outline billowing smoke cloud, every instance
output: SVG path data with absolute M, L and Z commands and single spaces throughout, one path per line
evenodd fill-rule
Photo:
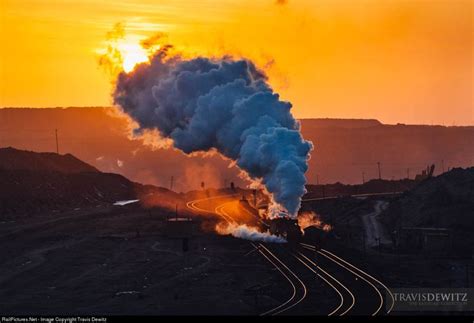
M 220 59 L 210 59 L 202 57 L 187 59 L 167 54 L 167 47 L 163 47 L 146 63 L 136 66 L 132 72 L 119 74 L 114 94 L 114 101 L 140 125 L 137 133 L 149 130 L 157 130 L 162 137 L 171 139 L 174 146 L 187 154 L 214 150 L 236 162 L 237 166 L 248 174 L 250 178 L 260 181 L 271 195 L 274 203 L 281 207 L 272 209 L 286 209 L 290 216 L 296 216 L 305 190 L 307 163 L 312 146 L 311 142 L 305 141 L 300 132 L 300 126 L 290 112 L 292 105 L 279 99 L 267 82 L 265 74 L 257 69 L 252 62 L 244 59 L 235 60 L 228 57 Z M 272 216 L 278 216 L 277 212 L 273 212 Z

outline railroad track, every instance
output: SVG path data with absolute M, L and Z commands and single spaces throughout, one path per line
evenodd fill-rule
M 313 246 L 303 243 L 299 244 L 305 249 L 314 252 L 337 265 L 348 273 L 359 279 L 367 284 L 375 293 L 379 301 L 378 305 L 375 310 L 370 314 L 373 316 L 382 314 L 389 314 L 393 308 L 394 304 L 394 299 L 393 295 L 388 287 L 379 280 L 374 277 L 368 273 L 339 256 L 330 251 L 323 248 L 318 250 Z M 385 300 L 380 290 L 384 290 L 388 295 L 387 299 L 389 299 L 388 304 L 385 303 Z M 382 310 L 385 305 L 386 305 L 386 309 L 385 313 Z
M 390 313 L 394 304 L 393 296 L 388 288 L 379 280 L 331 251 L 324 249 L 317 250 L 313 245 L 301 243 L 297 248 L 293 248 L 289 254 L 314 275 L 316 279 L 320 279 L 338 295 L 338 303 L 329 311 L 328 316 L 359 314 L 381 315 Z M 275 315 L 284 314 L 302 302 L 308 294 L 308 290 L 304 281 L 283 259 L 271 251 L 270 247 L 262 243 L 252 243 L 251 244 L 283 277 L 288 283 L 291 291 L 289 298 L 277 306 L 262 313 L 259 315 Z M 212 210 L 204 209 L 195 204 L 208 200 L 233 197 L 233 195 L 225 195 L 191 201 L 186 206 L 196 212 L 202 212 L 217 215 L 230 224 L 238 224 L 225 208 L 235 201 L 227 201 L 219 205 Z M 386 291 L 390 303 L 385 305 L 385 300 L 380 290 Z M 248 209 L 240 208 L 250 214 Z
M 210 211 L 206 209 L 201 208 L 196 206 L 197 203 L 201 202 L 206 201 L 223 198 L 228 198 L 233 197 L 236 195 L 234 194 L 229 194 L 227 195 L 222 195 L 211 197 L 198 199 L 190 201 L 186 203 L 186 207 L 196 212 L 200 212 L 210 214 L 215 214 L 215 212 L 214 211 Z
M 260 242 L 258 245 L 251 243 L 259 252 L 262 256 L 272 264 L 283 276 L 289 283 L 291 287 L 292 292 L 290 297 L 286 301 L 275 307 L 260 314 L 261 316 L 270 315 L 276 315 L 281 314 L 289 310 L 297 305 L 304 300 L 307 295 L 307 290 L 306 286 L 300 277 L 293 271 L 279 258 Z
M 336 292 L 339 297 L 340 303 L 327 315 L 330 316 L 337 315 L 342 316 L 346 314 L 354 307 L 356 298 L 349 288 L 325 270 L 319 266 L 312 260 L 300 252 L 296 252 L 298 253 L 293 253 L 293 256 L 306 267 L 317 276 L 321 279 L 331 288 Z
M 277 306 L 260 314 L 262 316 L 281 314 L 289 310 L 301 302 L 307 296 L 307 290 L 306 286 L 299 276 L 293 271 L 277 256 L 261 243 L 250 243 L 268 262 L 276 268 L 290 285 L 291 294 L 289 298 Z M 217 206 L 213 211 L 203 209 L 196 205 L 197 203 L 212 199 L 231 197 L 231 195 L 226 195 L 224 196 L 220 196 L 190 201 L 186 205 L 187 207 L 196 212 L 202 212 L 216 214 L 218 215 L 229 224 L 234 224 L 237 222 L 223 209 L 232 202 L 227 202 Z

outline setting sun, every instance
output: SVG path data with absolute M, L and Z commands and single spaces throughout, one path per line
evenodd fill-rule
M 113 75 L 124 70 L 127 73 L 131 72 L 136 65 L 147 61 L 151 50 L 154 50 L 160 46 L 154 46 L 147 48 L 142 45 L 144 39 L 138 35 L 127 33 L 126 32 L 122 24 L 116 24 L 113 30 L 107 34 L 107 38 L 102 47 L 96 50 L 96 52 L 99 56 L 99 64 L 108 69 Z
M 128 72 L 132 71 L 135 66 L 140 63 L 145 62 L 149 59 L 146 52 L 139 44 L 129 43 L 124 43 L 119 45 L 118 50 L 122 57 L 122 67 L 124 71 L 128 73 Z

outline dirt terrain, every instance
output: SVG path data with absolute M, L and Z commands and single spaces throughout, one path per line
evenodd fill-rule
M 54 314 L 194 314 L 258 314 L 283 302 L 290 295 L 291 290 L 278 271 L 254 250 L 249 241 L 198 231 L 189 241 L 189 251 L 183 253 L 182 240 L 164 234 L 165 217 L 172 215 L 160 210 L 145 210 L 136 205 L 120 206 L 73 211 L 53 217 L 43 217 L 0 224 L 0 241 L 2 248 L 0 255 L 0 311 L 3 315 Z M 332 306 L 333 299 L 324 294 L 328 291 L 320 289 L 317 294 L 326 299 L 328 306 Z M 307 314 L 323 313 L 326 309 L 323 301 L 321 305 Z M 251 290 L 257 288 L 261 290 L 257 300 Z M 313 288 L 320 287 L 316 281 Z M 198 227 L 203 226 L 199 219 Z
M 0 310 L 3 314 L 142 314 L 204 314 L 255 313 L 254 299 L 245 297 L 243 289 L 256 283 L 259 278 L 267 279 L 271 268 L 258 257 L 242 257 L 251 249 L 248 242 L 209 234 L 201 234 L 191 239 L 189 252 L 182 252 L 181 240 L 164 237 L 161 233 L 164 214 L 152 214 L 135 207 L 114 207 L 72 213 L 51 221 L 36 219 L 34 223 L 5 223 L 0 226 L 2 249 L 0 256 L 0 298 L 2 302 Z M 253 275 L 245 275 L 245 271 L 251 271 Z
M 244 220 L 243 215 L 256 212 L 248 201 L 264 201 L 250 190 L 232 189 L 191 191 L 186 194 L 176 194 L 165 189 L 136 184 L 119 175 L 93 171 L 74 161 L 82 171 L 74 172 L 75 167 L 69 168 L 71 157 L 62 160 L 56 155 L 34 165 L 34 169 L 21 169 L 21 158 L 4 165 L 3 176 L 12 176 L 14 184 L 4 185 L 0 201 L 9 201 L 9 194 L 16 191 L 20 198 L 13 199 L 17 206 L 30 205 L 21 212 L 4 212 L 0 220 L 0 312 L 4 315 L 26 315 L 163 314 L 206 315 L 217 314 L 260 314 L 277 307 L 292 298 L 292 287 L 281 273 L 247 240 L 216 234 L 214 229 L 220 213 L 235 220 Z M 440 220 L 428 225 L 446 225 L 454 231 L 457 223 L 469 223 L 472 206 L 472 169 L 456 170 L 422 182 L 403 194 L 314 198 L 309 194 L 303 202 L 302 211 L 315 211 L 322 221 L 333 227 L 316 243 L 307 229 L 303 242 L 321 246 L 381 279 L 389 288 L 412 287 L 471 287 L 474 265 L 471 254 L 450 251 L 446 254 L 432 254 L 427 250 L 413 250 L 408 253 L 391 242 L 394 226 L 401 215 L 412 217 L 413 225 L 426 225 L 427 219 Z M 271 251 L 286 262 L 304 283 L 296 294 L 302 301 L 284 314 L 327 315 L 338 301 L 336 293 L 293 257 L 298 246 L 292 243 L 266 244 Z M 373 310 L 375 297 L 340 267 L 305 249 L 307 256 L 326 268 L 354 291 L 358 301 L 351 314 L 366 314 Z M 180 234 L 178 219 L 193 219 L 193 229 Z M 112 205 L 117 198 L 137 198 L 141 201 L 123 206 Z M 143 189 L 139 195 L 119 195 L 134 186 Z M 105 193 L 93 199 L 83 197 L 95 192 L 94 186 Z M 441 218 L 451 210 L 456 213 L 448 218 Z M 414 202 L 421 206 L 417 209 L 409 208 Z M 456 231 L 456 240 L 465 241 Z M 201 201 L 196 204 L 189 206 L 190 201 Z M 36 198 L 43 196 L 48 203 Z M 470 228 L 464 225 L 464 230 L 469 233 Z M 456 250 L 460 244 L 451 244 Z
M 0 201 L 0 222 L 14 220 L 21 217 L 27 218 L 39 215 L 49 215 L 84 208 L 109 206 L 117 201 L 125 200 L 140 199 L 145 203 L 158 204 L 163 207 L 174 208 L 177 203 L 182 203 L 183 197 L 179 194 L 163 188 L 133 182 L 121 175 L 101 172 L 70 154 L 60 155 L 53 153 L 38 153 L 10 148 L 0 148 Z

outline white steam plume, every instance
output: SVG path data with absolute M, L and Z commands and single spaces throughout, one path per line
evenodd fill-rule
M 119 74 L 114 93 L 114 102 L 118 105 L 139 124 L 138 133 L 148 130 L 158 130 L 161 136 L 172 140 L 174 146 L 187 154 L 215 149 L 223 155 L 235 161 L 238 167 L 247 172 L 250 178 L 260 180 L 272 197 L 272 201 L 285 209 L 294 218 L 300 207 L 302 197 L 305 192 L 306 174 L 312 144 L 302 138 L 299 122 L 295 120 L 290 111 L 292 105 L 279 99 L 267 82 L 265 74 L 257 69 L 253 63 L 246 59 L 235 60 L 227 57 L 220 59 L 210 59 L 202 57 L 187 60 L 177 56 L 169 57 L 165 47 L 151 58 L 149 63 L 140 64 L 132 72 Z
M 286 243 L 287 241 L 286 239 L 280 236 L 273 235 L 267 231 L 268 232 L 259 232 L 256 228 L 250 227 L 244 224 L 239 225 L 235 223 L 231 224 L 226 223 L 226 224 L 221 223 L 216 226 L 216 230 L 219 234 L 226 235 L 231 235 L 237 238 L 253 241 L 258 241 L 270 243 Z

